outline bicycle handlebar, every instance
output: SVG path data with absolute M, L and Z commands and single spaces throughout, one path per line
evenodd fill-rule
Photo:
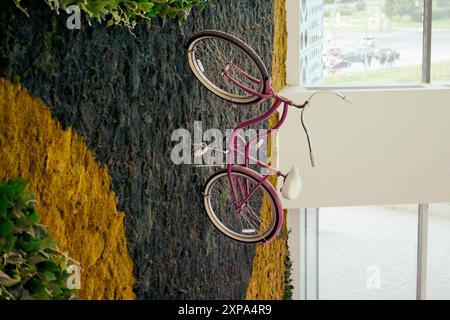
M 297 104 L 293 102 L 293 101 L 280 96 L 284 101 L 285 101 L 291 106 L 301 109 L 305 108 L 306 106 L 310 104 L 311 100 L 317 95 L 324 93 L 331 94 L 335 95 L 339 97 L 343 100 L 349 103 L 353 103 L 353 99 L 337 91 L 333 90 L 319 90 L 314 92 L 313 92 L 306 101 L 302 104 Z
M 331 94 L 340 97 L 340 98 L 349 103 L 352 103 L 353 101 L 354 100 L 341 93 L 337 91 L 333 90 L 319 90 L 315 92 L 307 99 L 308 105 L 314 96 L 324 93 L 329 94 Z
M 310 136 L 305 124 L 304 119 L 304 109 L 311 104 L 311 100 L 317 95 L 321 94 L 322 93 L 332 94 L 337 96 L 349 103 L 353 103 L 353 99 L 344 95 L 344 94 L 338 92 L 333 90 L 320 90 L 311 94 L 309 98 L 302 104 L 296 104 L 289 100 L 287 100 L 288 104 L 297 108 L 301 109 L 301 116 L 300 118 L 302 126 L 307 138 L 307 140 L 309 151 L 310 162 L 312 167 L 315 167 L 315 160 L 311 144 Z

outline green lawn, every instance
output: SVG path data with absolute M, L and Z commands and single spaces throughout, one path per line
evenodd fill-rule
M 336 85 L 367 84 L 394 83 L 416 83 L 421 82 L 421 65 L 416 66 L 400 67 L 388 67 L 378 70 L 369 70 L 366 77 L 363 72 L 338 73 L 324 77 L 324 84 L 329 85 Z M 432 65 L 432 81 L 450 81 L 450 60 L 448 61 L 436 63 Z
M 340 19 L 341 23 L 335 26 L 335 31 L 357 31 L 364 32 L 367 26 L 367 32 L 374 32 L 379 31 L 380 25 L 371 19 L 373 14 L 379 8 L 370 6 L 366 9 L 368 10 L 360 11 L 355 9 L 351 11 L 351 15 L 342 15 Z M 330 30 L 331 27 L 330 23 L 334 21 L 329 16 L 325 16 L 323 21 L 325 30 Z
M 398 18 L 394 18 L 390 20 L 389 24 L 390 28 L 422 28 L 424 23 L 411 21 L 410 17 L 406 17 Z M 440 29 L 450 29 L 450 18 L 444 18 L 446 19 L 433 20 L 433 28 Z
M 351 9 L 351 15 L 341 15 L 341 24 L 335 26 L 335 31 L 356 31 L 365 32 L 367 27 L 367 33 L 380 32 L 380 27 L 379 22 L 373 20 L 373 15 L 379 11 L 379 6 L 368 6 L 366 10 L 362 11 L 358 11 L 357 9 Z M 420 28 L 424 25 L 420 22 L 413 21 L 409 16 L 404 16 L 402 17 L 394 17 L 388 20 L 387 31 L 400 28 Z M 450 18 L 446 18 L 444 19 L 435 19 L 433 22 L 433 27 L 440 29 L 450 29 Z M 330 19 L 329 15 L 325 15 L 323 21 L 325 30 L 330 30 Z

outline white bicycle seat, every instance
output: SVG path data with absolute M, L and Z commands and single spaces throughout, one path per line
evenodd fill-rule
M 297 199 L 300 194 L 302 190 L 302 180 L 300 176 L 299 170 L 297 167 L 293 166 L 289 171 L 285 179 L 282 187 L 281 190 L 282 195 L 285 199 L 292 200 Z

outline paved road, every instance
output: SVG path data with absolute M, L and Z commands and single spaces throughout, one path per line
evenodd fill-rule
M 419 29 L 401 29 L 393 32 L 375 33 L 375 42 L 376 48 L 385 47 L 389 47 L 397 50 L 400 54 L 400 59 L 396 62 L 396 66 L 420 65 L 422 61 L 422 31 Z M 432 56 L 433 62 L 446 61 L 450 61 L 450 30 L 439 29 L 433 31 L 432 42 Z M 336 46 L 346 50 L 351 50 L 360 46 L 360 40 L 363 35 L 363 32 L 345 31 L 340 31 L 336 33 Z M 363 63 L 353 63 L 351 68 L 344 70 L 348 72 L 354 71 L 364 70 Z M 383 67 L 376 62 L 371 67 L 375 69 Z

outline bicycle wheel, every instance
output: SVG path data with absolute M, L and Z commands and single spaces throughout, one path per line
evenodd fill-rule
M 267 70 L 260 58 L 246 43 L 224 32 L 212 30 L 207 30 L 199 33 L 190 38 L 187 44 L 189 65 L 195 76 L 207 89 L 216 95 L 235 104 L 246 105 L 257 103 L 262 100 L 261 98 L 249 93 L 238 86 L 224 75 L 225 68 L 228 74 L 242 85 L 258 92 L 264 93 L 266 89 L 266 80 L 269 78 Z
M 238 200 L 241 204 L 248 194 L 253 193 L 239 212 L 232 201 L 232 193 L 226 168 L 212 175 L 205 185 L 204 192 L 204 205 L 209 218 L 216 228 L 228 237 L 241 242 L 250 243 L 256 243 L 271 240 L 278 228 L 279 220 L 279 213 L 273 192 L 265 183 L 259 184 L 258 180 L 244 172 L 232 171 L 232 179 L 237 191 Z

